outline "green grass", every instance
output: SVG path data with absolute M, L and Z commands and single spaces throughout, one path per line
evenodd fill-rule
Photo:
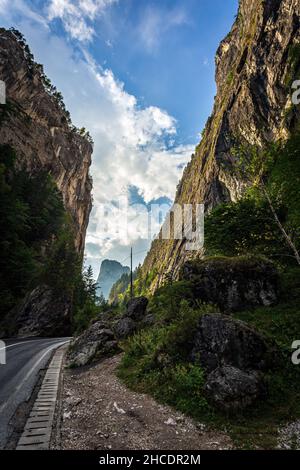
M 237 313 L 234 317 L 247 322 L 265 335 L 272 343 L 276 343 L 279 351 L 276 361 L 277 366 L 267 375 L 268 398 L 241 412 L 233 414 L 225 414 L 213 408 L 206 399 L 204 392 L 205 378 L 202 369 L 189 361 L 190 343 L 201 315 L 210 311 L 216 311 L 215 307 L 204 305 L 194 305 L 188 300 L 173 304 L 171 309 L 166 307 L 177 288 L 176 284 L 160 289 L 158 294 L 150 301 L 151 309 L 157 313 L 157 326 L 140 332 L 123 344 L 125 354 L 118 372 L 120 378 L 131 388 L 139 392 L 152 394 L 159 402 L 171 405 L 176 409 L 211 427 L 228 432 L 233 440 L 235 447 L 245 449 L 270 449 L 276 447 L 278 427 L 300 417 L 300 366 L 293 365 L 291 361 L 291 344 L 300 335 L 300 268 L 290 268 L 281 274 L 281 301 L 275 306 Z M 181 283 L 179 287 L 180 296 L 185 286 Z M 187 300 L 190 294 L 187 287 Z

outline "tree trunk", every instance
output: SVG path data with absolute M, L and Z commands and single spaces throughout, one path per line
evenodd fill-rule
M 272 213 L 274 217 L 275 221 L 283 235 L 289 247 L 290 247 L 293 252 L 297 262 L 300 266 L 300 256 L 298 251 L 296 247 L 291 238 L 280 221 L 273 204 L 269 194 L 263 183 L 262 184 L 262 189 L 265 196 L 267 200 Z

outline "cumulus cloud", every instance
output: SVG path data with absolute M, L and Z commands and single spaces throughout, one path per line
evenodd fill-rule
M 133 245 L 135 251 L 138 255 L 134 262 L 141 261 L 150 245 L 150 239 L 144 236 L 147 231 L 147 221 L 143 216 L 145 209 L 133 207 L 131 189 L 135 188 L 139 201 L 147 204 L 162 197 L 172 200 L 176 189 L 176 185 L 193 150 L 193 145 L 176 145 L 177 122 L 167 111 L 155 106 L 142 106 L 135 96 L 127 92 L 124 83 L 118 80 L 111 69 L 101 67 L 85 49 L 74 49 L 74 45 L 65 39 L 57 36 L 48 28 L 43 28 L 33 12 L 28 11 L 22 21 L 17 25 L 28 40 L 38 62 L 43 62 L 48 75 L 62 93 L 75 125 L 88 128 L 95 142 L 91 172 L 94 180 L 93 196 L 94 204 L 87 233 L 86 250 L 87 259 L 97 272 L 101 260 L 107 257 L 122 261 L 128 254 L 129 246 Z M 72 3 L 78 7 L 84 18 L 98 15 L 111 1 L 81 0 Z M 56 16 L 66 21 L 68 14 L 75 18 L 77 14 L 69 5 L 70 1 L 52 0 L 51 5 L 56 8 Z M 127 229 L 125 232 L 117 205 L 121 197 L 126 208 L 123 212 L 126 216 Z M 152 227 L 152 234 L 158 232 L 159 223 L 157 219 Z M 171 204 L 166 204 L 163 210 L 165 214 Z M 95 6 L 87 14 L 88 6 Z M 36 21 L 34 29 L 31 22 Z M 11 15 L 11 8 L 6 16 Z M 51 14 L 54 19 L 54 9 Z M 2 0 L 0 6 L 5 5 Z
M 135 97 L 124 90 L 124 85 L 115 78 L 111 70 L 104 70 L 89 62 L 90 72 L 94 78 L 99 100 L 94 109 L 90 110 L 96 119 L 88 125 L 95 140 L 95 151 L 93 167 L 94 189 L 94 206 L 87 238 L 87 247 L 91 244 L 99 246 L 99 253 L 104 257 L 123 247 L 127 249 L 129 245 L 134 245 L 148 237 L 146 207 L 129 206 L 129 188 L 134 186 L 145 204 L 164 196 L 171 200 L 174 196 L 176 185 L 181 175 L 183 168 L 189 159 L 193 149 L 192 146 L 174 146 L 173 140 L 176 133 L 176 120 L 162 109 L 152 106 L 141 108 Z M 151 234 L 157 233 L 159 227 L 156 220 L 156 225 L 151 227 Z M 149 247 L 150 239 L 143 245 Z M 119 203 L 123 204 L 123 210 L 118 207 Z M 168 205 L 163 212 L 167 212 Z
M 51 21 L 57 18 L 61 20 L 64 26 L 65 30 L 69 33 L 71 37 L 81 41 L 90 41 L 95 33 L 92 23 L 96 17 L 101 15 L 110 6 L 119 0 L 50 0 L 48 8 L 48 19 Z

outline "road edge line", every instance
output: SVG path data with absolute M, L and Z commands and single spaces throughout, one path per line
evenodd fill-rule
M 65 344 L 56 350 L 49 364 L 40 389 L 30 414 L 25 425 L 24 430 L 17 444 L 16 450 L 48 450 L 50 446 L 53 424 L 60 380 L 61 371 L 65 349 Z

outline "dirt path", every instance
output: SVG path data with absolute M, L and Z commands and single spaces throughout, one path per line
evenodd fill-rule
M 79 371 L 69 370 L 65 371 L 62 409 L 63 410 L 62 439 L 61 445 L 63 449 L 91 449 L 105 450 L 110 449 L 177 450 L 227 449 L 231 447 L 231 442 L 229 437 L 222 433 L 207 431 L 203 425 L 195 423 L 190 419 L 166 406 L 160 405 L 147 395 L 134 393 L 125 387 L 116 376 L 115 371 L 121 359 L 120 355 L 106 360 L 88 369 Z

